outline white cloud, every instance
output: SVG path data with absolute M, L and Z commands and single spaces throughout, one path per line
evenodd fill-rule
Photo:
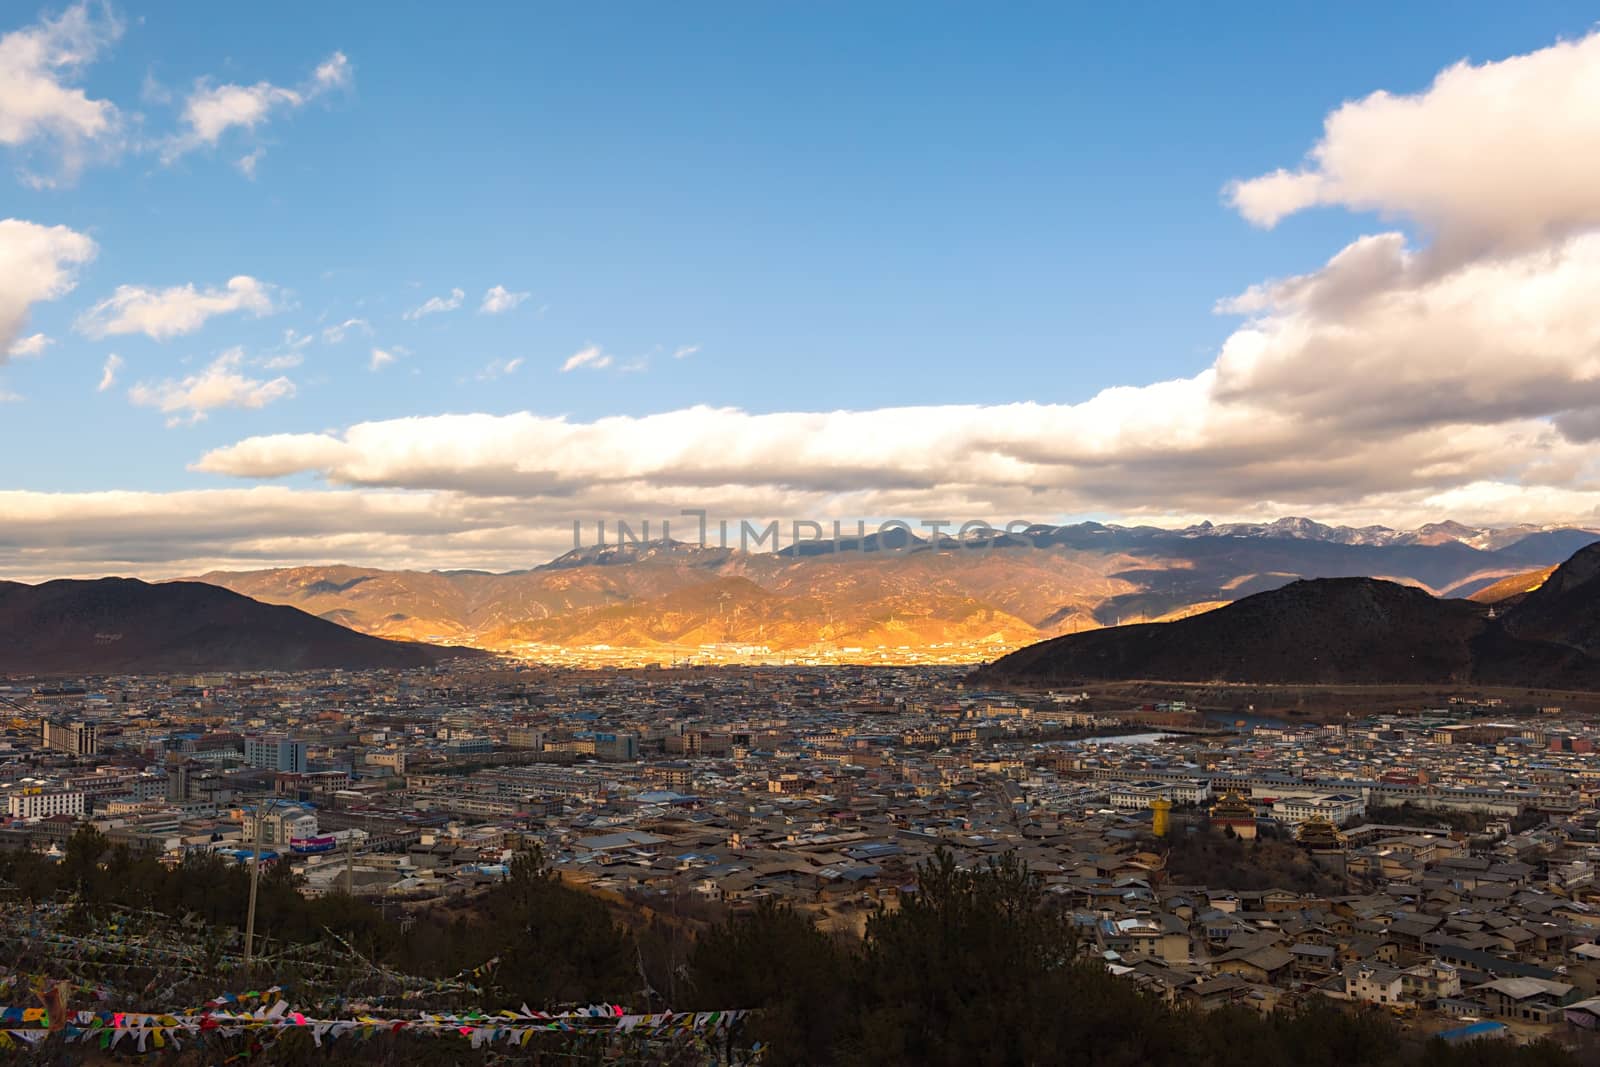
M 70 181 L 93 154 L 114 152 L 121 131 L 122 117 L 112 102 L 90 98 L 85 90 L 70 83 L 122 34 L 122 25 L 105 6 L 79 2 L 58 15 L 0 36 L 0 144 L 24 148 L 45 144 L 54 150 L 60 175 Z M 47 175 L 29 175 L 30 185 L 52 185 L 56 179 Z
M 551 557 L 570 545 L 570 529 L 527 532 L 528 511 L 514 502 L 489 503 L 437 494 L 325 492 L 261 486 L 251 488 L 169 492 L 109 492 L 57 493 L 0 490 L 0 513 L 6 516 L 6 537 L 0 544 L 0 575 L 24 579 L 134 572 L 151 578 L 196 575 L 217 567 L 270 566 L 359 557 L 380 565 L 476 566 L 495 559 L 508 568 Z
M 248 362 L 252 365 L 271 370 L 284 370 L 294 368 L 304 364 L 304 351 L 316 341 L 315 334 L 303 334 L 291 327 L 284 329 L 280 346 L 276 349 L 266 351 Z
M 215 145 L 228 130 L 237 127 L 252 130 L 267 120 L 275 109 L 292 109 L 304 104 L 304 97 L 297 91 L 262 82 L 249 86 L 230 84 L 219 85 L 199 84 L 186 101 L 182 118 L 188 131 L 170 143 L 166 156 L 169 161 L 190 150 L 205 145 Z
M 225 352 L 200 372 L 177 380 L 167 380 L 154 384 L 138 383 L 129 389 L 129 400 L 136 405 L 154 407 L 169 415 L 168 426 L 201 421 L 213 410 L 220 408 L 258 409 L 295 394 L 295 385 L 286 376 L 265 380 L 251 378 L 242 373 L 243 351 L 235 347 Z
M 266 153 L 264 148 L 258 147 L 238 159 L 235 165 L 245 177 L 251 180 L 255 179 L 257 166 Z
M 703 508 L 716 517 L 846 519 L 868 516 L 1062 520 L 1077 516 L 1085 495 L 1026 486 L 1014 470 L 1002 486 L 934 478 L 931 490 L 901 477 L 910 449 L 894 448 L 894 466 L 854 480 L 838 476 L 824 489 L 758 483 L 762 467 L 739 468 L 744 484 L 664 484 L 646 479 L 617 478 L 589 485 L 557 475 L 542 489 L 533 476 L 543 461 L 530 461 L 511 494 L 486 457 L 495 449 L 521 443 L 512 421 L 471 415 L 449 433 L 430 419 L 352 428 L 341 435 L 290 434 L 251 438 L 232 448 L 228 464 L 201 462 L 199 469 L 241 478 L 277 478 L 308 470 L 347 470 L 378 456 L 385 442 L 399 453 L 390 469 L 369 471 L 375 479 L 405 468 L 419 481 L 437 440 L 483 449 L 485 459 L 470 465 L 457 449 L 439 458 L 443 473 L 461 488 L 452 491 L 355 488 L 308 490 L 265 485 L 245 490 L 161 493 L 0 493 L 0 513 L 7 516 L 6 538 L 0 546 L 0 574 L 38 577 L 96 573 L 195 574 L 213 567 L 272 566 L 343 561 L 375 566 L 513 568 L 550 558 L 571 545 L 571 520 L 581 518 L 590 537 L 595 517 L 671 519 L 674 536 L 693 537 L 694 522 L 677 514 L 681 508 Z M 1329 509 L 1326 496 L 1312 513 L 1323 520 L 1410 525 L 1452 516 L 1471 522 L 1547 521 L 1553 517 L 1600 523 L 1600 490 L 1593 485 L 1527 486 L 1490 477 L 1447 488 L 1379 492 Z M 691 411 L 621 425 L 571 424 L 574 454 L 591 439 L 608 440 L 621 456 L 628 448 L 658 448 L 706 414 L 715 417 L 706 437 L 731 426 L 717 411 Z M 1157 492 L 1143 497 L 1130 492 L 1114 499 L 1138 501 L 1120 509 L 1127 520 L 1173 522 L 1273 518 L 1300 510 L 1268 495 L 1223 511 L 1210 501 L 1199 511 L 1168 500 Z M 813 415 L 814 426 L 869 414 L 883 433 L 923 433 L 923 452 L 935 459 L 960 454 L 937 439 L 945 424 L 960 424 L 958 413 L 934 408 Z M 991 427 L 1028 412 L 1025 406 L 977 410 Z M 1489 446 L 1493 433 L 1463 443 L 1469 452 Z M 1190 482 L 1205 477 L 1201 468 L 1186 472 Z
M 78 320 L 77 329 L 93 338 L 125 334 L 142 333 L 158 341 L 194 332 L 213 316 L 243 311 L 262 316 L 274 312 L 273 295 L 276 287 L 245 275 L 230 278 L 223 288 L 197 289 L 192 283 L 160 290 L 134 285 L 119 285 L 112 296 L 95 305 Z
M 101 377 L 97 386 L 97 391 L 106 392 L 115 386 L 120 370 L 124 365 L 124 361 L 120 355 L 113 353 L 107 357 L 104 363 Z
M 14 359 L 35 358 L 41 355 L 48 346 L 55 342 L 43 333 L 36 333 L 29 336 L 20 338 L 11 344 L 8 350 L 8 355 Z
M 7 389 L 3 386 L 0 386 L 0 403 L 12 403 L 19 402 L 24 398 L 19 394 Z
M 1076 457 L 1034 453 L 1025 436 L 1090 426 L 1088 414 L 1040 404 L 764 415 L 705 408 L 579 424 L 527 414 L 443 416 L 358 424 L 339 434 L 288 434 L 251 438 L 203 456 L 196 469 L 239 478 L 275 478 L 312 471 L 352 493 L 405 490 L 494 501 L 517 500 L 530 536 L 560 523 L 603 516 L 675 516 L 684 508 L 702 508 L 719 517 L 835 518 L 951 515 L 1000 521 L 1113 513 L 1133 521 L 1175 514 L 1219 519 L 1258 519 L 1309 513 L 1325 520 L 1411 524 L 1451 517 L 1470 522 L 1600 521 L 1600 483 L 1589 457 L 1533 423 L 1385 436 L 1345 457 L 1342 442 L 1320 454 L 1302 444 L 1290 455 L 1274 455 L 1271 439 L 1255 447 L 1240 435 L 1199 446 L 1138 452 L 1172 422 L 1159 417 L 1142 432 L 1133 417 L 1094 453 Z M 1137 409 L 1153 402 L 1145 390 L 1130 390 L 1122 405 Z M 1517 480 L 1541 461 L 1552 464 L 1545 479 Z M 1182 389 L 1165 399 L 1180 405 Z M 1284 438 L 1281 425 L 1266 437 Z
M 479 309 L 480 313 L 489 314 L 499 314 L 513 309 L 529 298 L 530 292 L 512 292 L 497 284 L 486 291 Z
M 350 318 L 340 323 L 323 328 L 322 337 L 325 344 L 340 344 L 351 331 L 358 331 L 368 336 L 372 334 L 372 328 L 366 320 L 359 318 Z
M 368 367 L 370 371 L 376 372 L 396 361 L 396 353 L 373 346 L 370 353 Z
M 487 364 L 475 377 L 479 380 L 492 380 L 513 374 L 526 362 L 523 356 L 506 360 L 494 360 Z
M 1224 400 L 1244 399 L 1304 418 L 1328 419 L 1348 427 L 1415 427 L 1452 421 L 1484 424 L 1600 405 L 1600 314 L 1591 295 L 1600 289 L 1600 234 L 1589 234 L 1521 255 L 1479 259 L 1442 274 L 1429 270 L 1420 255 L 1407 250 L 1399 235 L 1391 234 L 1357 241 L 1314 274 L 1255 289 L 1235 303 L 1260 307 L 1262 314 L 1227 339 L 1217 364 L 1216 396 Z
M 335 51 L 314 70 L 313 82 L 316 87 L 323 91 L 349 87 L 353 81 L 353 73 L 349 59 L 341 52 Z
M 702 347 L 697 344 L 678 346 L 673 352 L 673 359 L 682 359 L 687 358 L 699 352 Z
M 64 226 L 49 227 L 17 219 L 2 219 L 0 223 L 0 364 L 14 354 L 35 354 L 31 352 L 13 352 L 13 344 L 31 348 L 34 338 L 18 341 L 32 304 L 59 298 L 75 288 L 77 268 L 93 259 L 97 251 L 95 243 L 88 237 Z
M 416 308 L 404 313 L 402 318 L 409 321 L 413 321 L 428 315 L 452 311 L 461 307 L 466 293 L 461 288 L 454 288 L 448 297 L 432 297 Z
M 315 68 L 310 78 L 300 86 L 292 88 L 263 81 L 250 85 L 212 83 L 209 79 L 199 79 L 185 100 L 181 117 L 182 131 L 167 140 L 161 156 L 168 163 L 195 149 L 216 146 L 229 131 L 238 129 L 251 133 L 278 114 L 297 110 L 328 91 L 349 86 L 352 79 L 349 61 L 342 53 L 336 52 Z M 258 149 L 237 161 L 237 165 L 248 177 L 253 175 L 262 150 Z
M 605 369 L 613 364 L 613 357 L 605 353 L 598 345 L 590 344 L 581 349 L 568 358 L 562 365 L 560 369 L 564 373 L 580 368 Z
M 1570 419 L 1600 409 L 1600 302 L 1600 234 L 1573 238 L 1552 251 L 1477 261 L 1444 274 L 1423 271 L 1398 235 L 1360 240 L 1313 274 L 1259 287 L 1243 304 L 1257 312 L 1227 339 L 1214 365 L 1187 379 L 1108 389 L 1079 404 L 1020 404 L 758 414 L 706 407 L 583 423 L 533 414 L 437 416 L 358 424 L 341 434 L 250 440 L 205 455 L 201 469 L 242 476 L 303 470 L 340 485 L 570 501 L 583 492 L 610 493 L 607 504 L 681 502 L 713 487 L 757 514 L 782 514 L 781 503 L 799 501 L 826 514 L 881 514 L 892 502 L 944 510 L 964 503 L 974 515 L 1136 513 L 1152 506 L 1198 514 L 1363 512 L 1387 507 L 1399 514 L 1422 513 L 1431 499 L 1490 500 L 1481 487 L 1520 486 L 1530 500 L 1580 500 L 1600 491 L 1600 461 Z M 610 366 L 604 351 L 588 345 L 563 368 Z M 1456 517 L 1493 520 L 1482 507 Z
M 1327 117 L 1322 135 L 1301 169 L 1279 171 L 1229 186 L 1228 196 L 1245 218 L 1270 227 L 1286 216 L 1316 205 L 1334 205 L 1417 220 L 1455 257 L 1490 248 L 1524 249 L 1600 224 L 1600 32 L 1579 40 L 1562 42 L 1529 54 L 1474 66 L 1464 61 L 1441 72 L 1428 89 L 1410 96 L 1379 92 L 1341 106 Z

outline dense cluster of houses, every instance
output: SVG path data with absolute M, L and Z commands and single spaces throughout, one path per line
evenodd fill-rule
M 1182 706 L 1111 708 L 1080 693 L 1021 695 L 970 690 L 961 671 L 941 668 L 532 672 L 482 665 L 456 671 L 166 679 L 86 679 L 81 686 L 11 687 L 0 696 L 38 713 L 15 718 L 0 740 L 0 795 L 9 801 L 0 846 L 58 851 L 74 827 L 92 822 L 114 841 L 177 860 L 194 849 L 294 865 L 306 893 L 345 891 L 410 905 L 477 891 L 503 877 L 514 853 L 533 848 L 574 887 L 708 919 L 774 897 L 806 911 L 831 930 L 861 932 L 869 915 L 915 891 L 918 866 L 941 848 L 966 865 L 1013 853 L 1039 875 L 1050 903 L 1071 915 L 1081 952 L 1172 1002 L 1271 1008 L 1308 995 L 1367 1002 L 1436 1030 L 1470 1035 L 1487 1022 L 1525 1030 L 1592 1030 L 1600 1020 L 1599 773 L 1590 767 L 1595 730 L 1551 707 L 1510 720 L 1503 709 L 1459 707 L 1357 718 L 1334 725 L 1204 717 Z M 1168 858 L 1197 834 L 1299 850 L 1317 870 L 1316 884 L 1252 889 L 1173 874 Z

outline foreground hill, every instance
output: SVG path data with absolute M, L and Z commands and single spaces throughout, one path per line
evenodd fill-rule
M 1441 601 L 1422 590 L 1371 579 L 1323 579 L 1297 582 L 1278 590 L 1258 594 L 1212 611 L 1171 622 L 1123 626 L 1058 638 L 1022 649 L 996 662 L 987 673 L 996 680 L 1137 679 L 1283 684 L 1371 684 L 1469 680 L 1472 666 L 1471 641 L 1481 632 L 1487 608 L 1467 601 Z
M 1542 583 L 1532 590 L 1504 616 L 1504 630 L 1516 638 L 1550 643 L 1591 656 L 1600 655 L 1600 542 L 1580 551 L 1552 572 Z
M 1016 648 L 1047 637 L 1126 621 L 1182 617 L 1305 578 L 1382 577 L 1437 593 L 1463 597 L 1504 579 L 1557 563 L 1595 535 L 1585 530 L 1520 527 L 1491 531 L 1447 522 L 1404 533 L 1377 526 L 1353 529 L 1293 519 L 1270 524 L 1190 527 L 1180 530 L 1087 523 L 1038 527 L 996 540 L 986 551 L 906 537 L 802 544 L 779 552 L 748 552 L 671 542 L 579 549 L 543 566 L 507 573 L 390 571 L 342 566 L 208 573 L 198 579 L 268 602 L 291 605 L 346 626 L 379 636 L 512 650 L 531 646 L 695 649 L 709 645 L 747 645 L 783 652 L 852 648 L 992 658 L 996 649 Z
M 1584 689 L 1600 687 L 1600 545 L 1581 549 L 1537 587 L 1502 612 L 1475 601 L 1436 598 L 1421 590 L 1370 578 L 1302 581 L 1179 621 L 1118 627 L 1056 638 L 1014 652 L 979 672 L 979 679 L 991 684 L 1041 684 L 1117 680 L 1311 685 L 1474 684 Z
M 206 670 L 262 670 L 404 668 L 431 665 L 450 657 L 483 653 L 384 640 L 355 632 L 293 608 L 265 604 L 215 586 L 191 582 L 152 584 L 130 579 L 108 578 L 90 581 L 58 580 L 36 585 L 0 582 L 0 674 L 58 674 L 155 673 Z

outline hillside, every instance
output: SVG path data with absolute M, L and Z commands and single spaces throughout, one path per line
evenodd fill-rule
M 289 607 L 264 604 L 225 589 L 194 582 L 151 584 L 131 579 L 109 578 L 88 581 L 58 580 L 36 585 L 0 582 L 0 674 L 64 674 L 155 673 L 206 670 L 261 670 L 401 668 L 428 666 L 457 655 L 483 655 L 475 651 L 384 640 L 361 634 Z
M 459 643 L 497 650 L 524 650 L 531 646 L 695 649 L 705 645 L 765 647 L 777 652 L 854 648 L 980 659 L 1045 638 L 1135 620 L 1178 618 L 1302 579 L 1378 576 L 1441 594 L 1480 589 L 1558 562 L 1595 535 L 1575 528 L 1484 530 L 1446 522 L 1404 533 L 1381 527 L 1345 528 L 1292 519 L 1269 524 L 1160 529 L 1087 523 L 1032 527 L 981 550 L 911 538 L 808 542 L 771 554 L 675 543 L 580 548 L 542 566 L 508 573 L 389 571 L 341 566 L 208 573 L 198 579 L 265 601 L 289 605 L 363 632 L 396 639 Z
M 1579 552 L 1556 569 L 1544 582 L 1534 589 L 1505 617 L 1505 629 L 1519 638 L 1544 641 L 1575 649 L 1590 655 L 1600 654 L 1600 542 Z
M 1521 597 L 1542 585 L 1557 568 L 1551 566 L 1504 578 L 1494 582 L 1470 594 L 1468 599 L 1487 604 L 1498 604 Z
M 1370 579 L 1305 580 L 1178 621 L 1125 626 L 1066 636 L 1024 648 L 998 661 L 985 674 L 996 680 L 1049 682 L 1054 680 L 1127 679 L 1242 682 L 1273 684 L 1360 684 L 1468 681 L 1472 670 L 1471 642 L 1482 630 L 1486 608 L 1466 601 L 1440 601 L 1422 590 Z
M 1178 621 L 1118 627 L 1056 638 L 1014 652 L 978 672 L 978 680 L 992 684 L 1047 684 L 1109 680 L 1143 680 L 1306 685 L 1475 684 L 1586 689 L 1600 686 L 1600 543 L 1578 551 L 1539 586 L 1502 612 L 1475 601 L 1437 598 L 1421 590 L 1370 578 L 1302 581 Z

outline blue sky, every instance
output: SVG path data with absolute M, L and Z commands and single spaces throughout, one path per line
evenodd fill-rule
M 10 157 L 0 214 L 92 239 L 94 258 L 73 265 L 70 291 L 31 302 L 16 336 L 50 338 L 40 354 L 0 365 L 0 489 L 45 494 L 220 489 L 269 484 L 310 492 L 482 493 L 476 468 L 452 483 L 273 461 L 270 475 L 201 457 L 268 435 L 339 437 L 355 425 L 437 414 L 529 415 L 584 425 L 710 406 L 758 415 L 941 406 L 1080 405 L 1108 389 L 1202 376 L 1247 315 L 1216 313 L 1216 303 L 1271 279 L 1314 272 L 1358 237 L 1393 230 L 1421 249 L 1450 221 L 1382 191 L 1254 224 L 1223 192 L 1230 182 L 1301 166 L 1331 112 L 1374 91 L 1419 95 L 1452 63 L 1488 64 L 1586 38 L 1594 14 L 1582 5 L 1116 6 L 919 4 L 468 5 L 446 16 L 436 4 L 9 6 L 0 33 L 29 34 L 74 11 L 99 34 L 93 60 L 50 76 L 116 109 L 118 128 L 70 160 L 49 135 L 4 137 L 4 62 L 0 59 L 0 155 Z M 1144 507 L 1096 491 L 1125 476 L 1112 470 L 1036 500 L 1046 514 L 1240 514 L 1281 502 L 1409 517 L 1392 494 L 1452 488 L 1447 482 L 1368 486 L 1310 479 L 1297 500 L 1270 479 L 1250 479 L 1215 500 L 1165 498 L 1158 478 Z M 260 309 L 214 314 L 186 333 L 97 335 L 85 316 L 122 286 L 213 290 L 242 274 L 262 286 Z M 262 121 L 183 141 L 186 104 L 229 85 L 284 93 Z M 836 486 L 794 473 L 716 481 L 773 487 L 774 511 L 800 486 L 856 508 L 860 478 L 829 464 Z M 164 411 L 159 404 L 219 360 L 247 386 Z M 1458 484 L 1529 485 L 1521 469 L 1473 471 Z M 493 286 L 526 297 L 498 315 L 478 310 Z M 405 313 L 460 290 L 459 307 L 409 320 Z M 886 492 L 906 481 L 906 461 L 882 465 Z M 951 506 L 986 506 L 968 487 L 945 495 Z M 916 432 L 914 419 L 885 419 L 882 433 Z M 97 390 L 111 353 L 121 359 L 112 384 Z M 315 71 L 336 55 L 346 58 L 324 85 Z M 1538 113 L 1575 104 L 1560 98 L 1530 104 Z M 1510 518 L 1558 518 L 1521 504 Z M 261 407 L 228 406 L 253 387 Z M 1557 419 L 1551 404 L 1515 418 Z M 337 343 L 324 331 L 356 318 Z M 1210 454 L 1199 468 L 1226 481 Z M 586 366 L 561 368 L 595 345 Z M 1479 411 L 1471 426 L 1502 425 Z

